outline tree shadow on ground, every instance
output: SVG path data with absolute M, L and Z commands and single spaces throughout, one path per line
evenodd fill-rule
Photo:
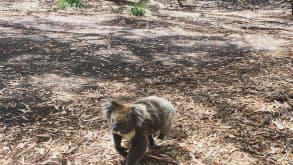
M 110 36 L 95 34 L 106 42 L 102 44 L 81 44 L 80 38 L 89 36 L 86 34 L 72 34 L 75 40 L 65 42 L 60 39 L 54 39 L 44 36 L 45 33 L 51 33 L 32 28 L 5 23 L 0 25 L 19 30 L 18 36 L 1 37 L 0 48 L 2 54 L 0 61 L 1 94 L 5 97 L 0 98 L 1 117 L 0 122 L 6 125 L 40 122 L 57 111 L 56 106 L 42 107 L 42 103 L 47 102 L 52 96 L 49 88 L 41 89 L 30 84 L 30 76 L 39 76 L 45 74 L 57 74 L 65 77 L 78 76 L 97 80 L 130 82 L 138 84 L 142 87 L 160 88 L 166 86 L 171 86 L 192 97 L 195 101 L 202 102 L 217 107 L 217 114 L 213 117 L 231 126 L 234 138 L 227 137 L 227 141 L 237 144 L 241 150 L 256 156 L 262 163 L 272 161 L 267 159 L 269 155 L 268 152 L 271 142 L 283 148 L 285 153 L 288 147 L 292 144 L 292 131 L 279 131 L 275 128 L 268 128 L 268 124 L 277 117 L 282 116 L 281 112 L 274 113 L 260 112 L 254 113 L 247 110 L 241 105 L 235 105 L 225 100 L 233 99 L 235 95 L 240 96 L 255 95 L 259 97 L 268 96 L 267 91 L 249 90 L 255 88 L 249 81 L 249 77 L 257 76 L 260 72 L 274 65 L 289 65 L 292 61 L 291 57 L 285 60 L 270 58 L 261 60 L 253 56 L 254 50 L 248 47 L 239 45 L 219 35 L 196 35 L 190 36 L 174 34 L 162 35 L 157 34 L 146 36 L 141 36 L 135 32 L 145 26 L 155 28 L 161 25 L 146 21 L 139 24 L 134 21 L 125 21 L 126 28 L 118 31 Z M 181 152 L 187 154 L 184 149 L 176 148 Z M 292 108 L 285 111 L 292 115 Z M 263 123 L 257 123 L 259 118 L 263 119 Z M 255 138 L 260 129 L 261 134 Z M 106 25 L 111 25 L 111 22 L 105 22 Z M 112 25 L 117 25 L 116 19 Z M 205 91 L 200 89 L 205 86 Z M 72 125 L 73 120 L 67 125 Z M 162 26 L 169 26 L 168 23 Z
M 292 152 L 292 142 L 293 134 L 292 130 L 286 129 L 280 129 L 271 125 L 278 120 L 286 121 L 291 119 L 293 115 L 293 107 L 292 100 L 293 102 L 292 94 L 286 93 L 277 97 L 287 98 L 285 100 L 277 104 L 284 105 L 289 104 L 289 106 L 274 106 L 275 111 L 269 111 L 270 108 L 260 111 L 256 109 L 252 109 L 247 105 L 242 104 L 238 105 L 227 103 L 224 99 L 220 98 L 213 98 L 219 101 L 217 105 L 218 110 L 215 115 L 215 119 L 219 119 L 223 122 L 231 126 L 233 136 L 227 136 L 224 138 L 226 142 L 234 143 L 242 150 L 252 155 L 258 159 L 259 163 L 272 164 L 276 163 L 275 159 L 271 158 L 272 147 L 276 147 L 280 148 L 280 152 L 287 154 Z M 266 95 L 264 99 L 266 99 L 266 104 L 274 105 L 277 101 L 274 96 Z M 273 92 L 275 95 L 278 91 Z

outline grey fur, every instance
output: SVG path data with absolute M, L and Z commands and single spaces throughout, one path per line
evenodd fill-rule
M 158 131 L 162 134 L 168 135 L 171 130 L 173 118 L 176 113 L 176 111 L 172 104 L 167 100 L 163 98 L 155 96 L 149 96 L 128 104 L 127 105 L 130 109 L 127 113 L 123 113 L 123 117 L 121 119 L 125 124 L 125 120 L 132 123 L 123 125 L 126 127 L 133 127 L 131 128 L 123 128 L 130 131 L 131 130 L 139 131 L 142 135 L 151 135 L 157 133 Z M 113 124 L 111 120 L 111 116 L 116 113 L 118 113 L 123 108 L 123 104 L 113 100 L 107 100 L 102 106 L 104 117 L 110 125 Z M 118 122 L 120 121 L 115 121 Z
M 164 134 L 166 135 L 170 133 L 172 127 L 172 123 L 174 115 L 176 114 L 176 110 L 170 102 L 163 98 L 155 96 L 150 96 L 138 100 L 134 102 L 135 107 L 136 106 L 142 105 L 146 108 L 142 109 L 139 110 L 143 111 L 146 111 L 145 114 L 149 114 L 151 116 L 145 115 L 148 117 L 143 120 L 142 126 L 143 125 L 148 126 L 153 130 L 149 130 L 148 128 L 145 128 L 146 134 L 154 134 L 157 130 L 161 133 L 159 134 Z
M 105 118 L 108 122 L 109 126 L 112 131 L 115 148 L 120 155 L 126 157 L 125 164 L 128 165 L 136 165 L 143 156 L 147 151 L 149 146 L 155 146 L 154 140 L 152 135 L 156 134 L 158 132 L 160 133 L 159 138 L 162 139 L 171 131 L 173 119 L 176 113 L 175 109 L 170 102 L 165 99 L 155 96 L 149 96 L 128 104 L 124 104 L 117 101 L 112 100 L 108 100 L 102 104 L 102 110 Z M 121 141 L 123 137 L 129 140 L 129 152 L 127 153 L 125 148 L 121 146 Z

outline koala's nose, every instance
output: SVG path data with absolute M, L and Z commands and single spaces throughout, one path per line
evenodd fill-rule
M 118 128 L 117 124 L 113 124 L 112 126 L 112 130 L 115 131 L 119 130 L 118 129 Z

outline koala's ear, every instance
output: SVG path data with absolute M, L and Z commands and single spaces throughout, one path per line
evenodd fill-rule
M 111 114 L 113 111 L 117 111 L 123 108 L 123 104 L 118 101 L 110 99 L 104 99 L 106 100 L 102 100 L 101 106 L 102 108 L 102 112 L 105 118 L 108 119 L 109 119 Z

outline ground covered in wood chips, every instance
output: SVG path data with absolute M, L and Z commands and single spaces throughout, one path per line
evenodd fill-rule
M 172 134 L 163 141 L 155 140 L 162 148 L 150 150 L 141 163 L 147 165 L 184 164 L 225 164 L 229 165 L 242 164 L 292 164 L 293 158 L 293 18 L 290 14 L 290 10 L 273 8 L 235 11 L 221 9 L 213 5 L 209 6 L 182 9 L 172 3 L 159 1 L 150 1 L 152 12 L 148 12 L 146 17 L 134 17 L 130 15 L 128 4 L 116 4 L 110 1 L 89 1 L 83 10 L 57 10 L 52 1 L 46 3 L 35 0 L 24 0 L 20 2 L 0 2 L 0 164 L 118 164 L 122 159 L 113 148 L 110 132 L 101 116 L 100 107 L 101 99 L 109 97 L 129 101 L 145 96 L 156 95 L 169 99 L 178 110 Z

